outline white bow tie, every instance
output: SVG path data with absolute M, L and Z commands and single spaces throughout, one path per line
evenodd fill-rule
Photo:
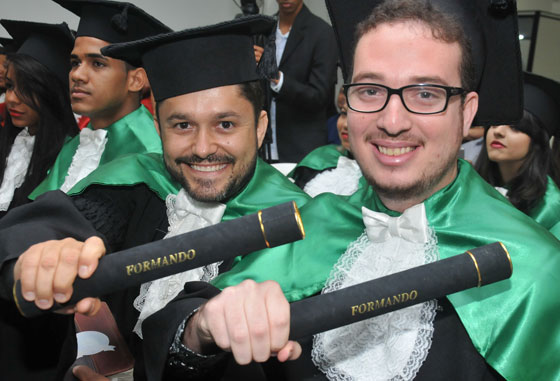
M 213 225 L 221 221 L 226 208 L 225 204 L 214 202 L 202 202 L 194 200 L 188 195 L 184 189 L 181 190 L 176 197 L 173 210 L 179 220 L 185 220 L 179 225 L 184 225 L 179 229 L 186 231 L 192 230 L 207 226 Z
M 398 217 L 392 217 L 384 213 L 376 212 L 370 210 L 362 206 L 362 212 L 364 224 L 366 228 L 366 234 L 371 242 L 383 242 L 393 237 L 399 237 L 408 241 L 416 243 L 428 242 L 428 235 L 427 222 L 424 204 L 418 204 L 404 211 L 402 215 Z

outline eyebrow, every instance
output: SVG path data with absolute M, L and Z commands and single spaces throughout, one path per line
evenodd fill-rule
M 412 77 L 409 82 L 413 84 L 429 83 L 434 84 L 449 85 L 448 82 L 439 76 L 435 75 L 436 76 L 420 76 Z M 371 72 L 364 73 L 360 73 L 354 78 L 352 82 L 357 83 L 359 82 L 384 80 L 385 78 L 383 75 Z
M 107 61 L 109 60 L 109 58 L 99 53 L 87 53 L 85 56 L 88 58 L 92 58 L 99 59 Z M 72 54 L 70 55 L 71 59 L 79 59 L 78 55 L 74 54 Z

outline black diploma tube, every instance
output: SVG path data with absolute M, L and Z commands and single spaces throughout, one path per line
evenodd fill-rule
M 73 293 L 71 299 L 63 304 L 56 304 L 48 310 L 41 310 L 33 303 L 23 299 L 20 280 L 15 283 L 13 293 L 16 304 L 21 314 L 27 317 L 32 317 L 73 304 L 86 297 L 97 297 L 171 275 L 263 249 L 277 246 L 303 239 L 305 235 L 302 222 L 295 202 L 287 202 L 255 213 L 211 226 L 110 254 L 100 259 L 98 267 L 89 279 L 76 278 L 73 284 Z
M 478 287 L 509 278 L 512 273 L 511 259 L 504 245 L 500 241 L 465 252 L 462 254 L 338 290 L 291 303 L 291 316 L 290 339 L 294 340 L 343 326 L 403 308 L 474 287 Z

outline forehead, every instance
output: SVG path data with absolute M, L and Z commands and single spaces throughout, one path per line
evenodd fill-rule
M 190 113 L 191 116 L 198 115 L 202 116 L 206 115 L 211 116 L 217 114 L 234 111 L 237 114 L 242 116 L 246 115 L 252 115 L 252 105 L 241 93 L 240 85 L 228 85 L 180 95 L 166 99 L 160 103 L 160 114 L 179 112 Z
M 101 54 L 100 49 L 110 44 L 108 42 L 94 37 L 84 36 L 80 36 L 75 39 L 74 47 L 71 54 L 75 55 L 82 54 Z
M 460 73 L 461 51 L 458 43 L 450 43 L 434 38 L 428 26 L 419 22 L 406 21 L 408 22 L 387 23 L 382 24 L 364 34 L 357 43 L 354 57 L 353 82 L 366 81 L 377 81 L 393 87 L 428 81 L 434 83 L 452 86 L 461 86 Z

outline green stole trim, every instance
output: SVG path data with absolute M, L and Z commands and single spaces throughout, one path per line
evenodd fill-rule
M 287 176 L 289 177 L 293 177 L 295 170 L 300 167 L 307 167 L 319 171 L 331 168 L 336 168 L 337 166 L 339 157 L 344 156 L 348 156 L 348 151 L 344 149 L 341 145 L 335 145 L 331 144 L 329 145 L 321 146 L 312 151 L 301 160 L 296 166 Z
M 548 176 L 547 188 L 545 194 L 536 206 L 529 211 L 528 215 L 548 230 L 558 238 L 560 238 L 560 190 L 551 178 Z
M 441 259 L 460 254 L 467 250 L 497 241 L 502 241 L 509 251 L 513 264 L 513 276 L 506 281 L 453 294 L 448 297 L 462 321 L 475 347 L 491 366 L 509 380 L 560 379 L 560 366 L 557 361 L 560 350 L 560 325 L 556 322 L 560 314 L 560 305 L 556 291 L 560 277 L 556 269 L 560 268 L 560 241 L 529 217 L 515 208 L 492 187 L 483 180 L 468 163 L 460 160 L 458 176 L 453 182 L 424 201 L 430 227 L 436 232 Z M 260 282 L 271 278 L 279 282 L 290 301 L 320 292 L 333 266 L 348 244 L 354 241 L 364 230 L 360 205 L 394 216 L 401 214 L 387 209 L 370 187 L 365 187 L 352 196 L 340 197 L 329 194 L 320 195 L 301 209 L 308 236 L 305 240 L 292 245 L 293 250 L 281 258 L 248 256 L 229 272 L 217 279 L 214 283 L 221 288 L 238 283 L 247 277 Z
M 161 154 L 153 153 L 145 154 L 131 154 L 120 157 L 104 165 L 100 166 L 89 175 L 76 184 L 67 194 L 72 195 L 80 194 L 91 185 L 118 186 L 131 186 L 144 183 L 164 201 L 169 194 L 177 194 L 181 187 L 169 174 L 164 164 L 163 157 Z
M 106 128 L 107 134 L 107 142 L 103 153 L 100 160 L 99 166 L 103 165 L 123 155 L 134 153 L 162 153 L 161 141 L 153 123 L 153 118 L 149 111 L 143 106 L 140 107 Z M 78 134 L 63 146 L 53 166 L 50 170 L 48 175 L 38 187 L 30 194 L 29 198 L 33 200 L 40 195 L 48 191 L 59 189 L 63 184 L 80 141 L 80 135 Z M 86 128 L 92 128 L 90 123 Z

